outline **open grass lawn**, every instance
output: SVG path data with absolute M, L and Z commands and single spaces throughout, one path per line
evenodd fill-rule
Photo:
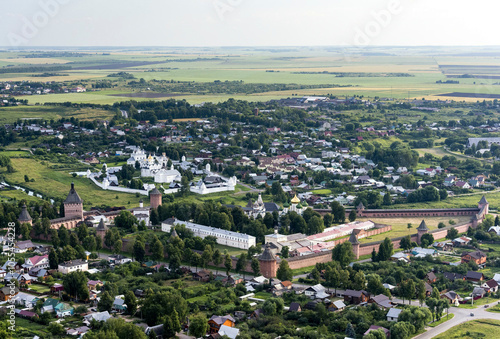
M 331 194 L 331 190 L 327 189 L 320 189 L 318 190 L 313 190 L 312 192 L 313 194 L 322 195 L 327 195 Z
M 475 320 L 466 322 L 462 324 L 458 325 L 443 333 L 433 338 L 436 339 L 450 339 L 459 338 L 463 339 L 492 338 L 497 338 L 500 330 L 500 320 L 485 319 L 483 320 Z
M 25 187 L 32 189 L 46 197 L 65 199 L 69 191 L 71 182 L 75 182 L 75 187 L 78 193 L 84 202 L 85 208 L 98 205 L 124 206 L 127 208 L 138 206 L 140 199 L 148 200 L 145 196 L 136 197 L 136 194 L 130 194 L 103 190 L 93 184 L 89 179 L 78 177 L 73 178 L 69 173 L 70 169 L 56 170 L 48 166 L 60 164 L 52 164 L 46 163 L 44 166 L 41 161 L 33 158 L 11 158 L 12 164 L 16 172 L 12 173 L 6 173 L 5 169 L 0 170 L 0 174 L 4 175 L 7 181 L 14 184 L 19 184 Z M 35 180 L 32 182 L 24 182 L 24 175 L 28 175 L 29 178 Z
M 376 241 L 385 239 L 386 237 L 393 238 L 400 237 L 416 233 L 416 230 L 422 221 L 422 217 L 411 217 L 409 218 L 358 218 L 357 220 L 363 221 L 370 220 L 376 223 L 391 225 L 392 227 L 392 231 L 361 239 L 359 240 L 363 243 Z M 458 224 L 469 221 L 471 217 L 465 216 L 467 217 L 428 217 L 424 218 L 427 226 L 430 230 L 437 229 L 438 223 L 443 222 L 447 226 L 449 226 L 448 220 L 454 220 Z M 412 223 L 412 228 L 408 229 L 408 223 Z
M 50 291 L 50 287 L 42 285 L 36 284 L 31 284 L 29 287 L 30 290 L 33 290 L 40 293 L 49 293 Z
M 428 325 L 431 327 L 435 327 L 445 322 L 454 318 L 454 314 L 449 314 L 441 317 L 441 319 L 430 324 Z
M 226 253 L 232 256 L 238 256 L 242 253 L 247 253 L 247 251 L 243 249 L 236 248 L 223 245 L 219 244 L 218 243 L 215 247 L 217 250 L 218 248 L 222 255 L 226 250 L 228 252 Z
M 500 306 L 498 303 L 497 305 L 490 307 L 486 309 L 487 312 L 498 313 L 500 313 Z
M 390 208 L 403 209 L 416 209 L 439 208 L 469 208 L 476 207 L 482 196 L 484 194 L 490 204 L 490 209 L 497 209 L 500 205 L 500 191 L 489 191 L 475 190 L 473 194 L 464 195 L 455 197 L 449 197 L 445 200 L 440 201 L 436 202 L 428 202 L 405 204 L 400 204 L 394 205 Z
M 258 298 L 266 300 L 272 297 L 272 294 L 267 292 L 257 292 L 254 297 L 257 298 Z

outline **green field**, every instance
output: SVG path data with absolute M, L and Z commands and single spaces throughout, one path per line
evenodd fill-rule
M 87 178 L 77 177 L 73 178 L 69 173 L 75 168 L 67 167 L 53 169 L 52 166 L 60 166 L 60 164 L 45 163 L 33 158 L 11 158 L 12 164 L 16 172 L 7 174 L 4 168 L 0 173 L 4 175 L 7 181 L 12 184 L 18 184 L 36 191 L 47 197 L 65 199 L 69 190 L 71 182 L 75 182 L 75 187 L 84 202 L 85 207 L 104 205 L 123 206 L 129 208 L 134 207 L 139 205 L 139 200 L 148 200 L 146 196 L 135 197 L 137 195 L 118 192 L 106 191 L 101 189 L 96 186 Z M 24 182 L 24 175 L 28 175 L 35 182 Z M 8 195 L 12 191 L 1 191 L 0 195 Z M 28 197 L 26 193 L 16 193 L 16 198 L 20 199 L 18 194 Z
M 182 50 L 171 49 L 159 50 L 155 53 L 151 51 L 120 52 L 112 51 L 107 56 L 99 53 L 75 57 L 25 58 L 27 53 L 0 52 L 0 67 L 8 66 L 66 65 L 72 68 L 58 72 L 68 76 L 33 77 L 33 73 L 0 73 L 0 80 L 15 81 L 23 80 L 81 82 L 85 83 L 97 80 L 118 80 L 107 75 L 123 71 L 133 74 L 136 79 L 207 82 L 222 81 L 242 81 L 246 83 L 324 85 L 331 85 L 324 88 L 232 95 L 194 95 L 184 94 L 175 98 L 185 99 L 193 103 L 212 101 L 217 102 L 231 98 L 261 101 L 298 95 L 319 95 L 332 94 L 342 97 L 356 94 L 367 97 L 422 98 L 437 99 L 436 94 L 459 92 L 500 94 L 500 86 L 492 85 L 496 79 L 460 78 L 460 84 L 436 84 L 437 80 L 445 80 L 450 71 L 477 72 L 469 67 L 456 67 L 452 69 L 440 69 L 439 65 L 447 64 L 464 65 L 500 65 L 498 59 L 487 56 L 462 56 L 454 50 L 455 57 L 444 51 L 439 55 L 430 56 L 425 48 L 415 48 L 410 54 L 385 47 L 385 55 L 373 55 L 341 49 L 296 47 L 291 49 L 213 48 L 209 49 L 186 48 Z M 119 88 L 73 93 L 25 96 L 30 104 L 50 102 L 71 102 L 110 104 L 116 101 L 128 100 L 126 96 L 110 96 L 135 92 L 130 88 Z M 107 69 L 80 69 L 78 68 L 105 64 L 112 65 Z M 458 101 L 476 101 L 476 98 L 452 98 Z M 395 76 L 396 72 L 411 76 Z M 347 87 L 332 87 L 332 85 L 351 86 Z M 144 98 L 134 98 L 134 100 L 149 100 Z M 138 66 L 137 62 L 149 63 Z M 152 100 L 164 100 L 166 97 Z
M 458 325 L 443 333 L 433 338 L 440 339 L 448 339 L 461 338 L 466 339 L 489 338 L 497 338 L 500 328 L 500 320 L 484 319 L 486 320 L 475 320 L 471 321 Z
M 438 223 L 443 222 L 447 226 L 449 226 L 448 220 L 454 220 L 458 224 L 466 222 L 470 220 L 470 217 L 466 216 L 464 217 L 430 217 L 422 218 L 418 217 L 402 218 L 359 218 L 356 220 L 363 221 L 370 220 L 376 223 L 390 225 L 392 226 L 392 231 L 360 239 L 361 243 L 377 241 L 385 239 L 386 237 L 393 238 L 414 234 L 416 233 L 416 229 L 420 224 L 423 218 L 424 219 L 429 230 L 437 229 Z M 408 223 L 412 223 L 412 228 L 408 229 Z
M 98 109 L 85 108 L 79 109 L 69 108 L 57 106 L 14 106 L 16 107 L 0 108 L 0 125 L 16 122 L 19 119 L 37 119 L 54 120 L 66 117 L 74 117 L 83 120 L 106 119 L 110 119 L 112 116 L 109 111 Z

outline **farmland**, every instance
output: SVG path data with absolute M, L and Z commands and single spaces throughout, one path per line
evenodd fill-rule
M 487 55 L 473 58 L 456 52 L 450 56 L 446 50 L 437 51 L 437 56 L 430 56 L 425 48 L 415 48 L 410 52 L 396 48 L 387 48 L 386 55 L 372 55 L 353 50 L 343 50 L 339 48 L 298 48 L 291 49 L 260 50 L 251 48 L 231 49 L 215 48 L 202 50 L 193 48 L 180 52 L 176 49 L 136 52 L 113 50 L 105 54 L 83 54 L 79 56 L 51 53 L 52 57 L 45 55 L 27 57 L 29 52 L 0 52 L 0 80 L 15 81 L 25 80 L 50 81 L 61 81 L 86 84 L 88 88 L 97 80 L 118 80 L 107 76 L 120 72 L 128 72 L 137 79 L 182 82 L 242 81 L 246 83 L 319 85 L 332 84 L 323 88 L 264 92 L 254 94 L 216 95 L 200 95 L 196 93 L 150 93 L 133 90 L 122 81 L 114 88 L 101 89 L 94 92 L 39 95 L 25 97 L 31 104 L 53 102 L 75 102 L 108 104 L 131 97 L 137 100 L 160 100 L 173 96 L 194 103 L 210 101 L 219 102 L 231 97 L 253 101 L 264 101 L 275 98 L 283 98 L 295 95 L 322 95 L 331 94 L 339 96 L 361 95 L 367 97 L 419 98 L 446 99 L 474 101 L 483 93 L 487 96 L 500 95 L 500 86 L 494 85 L 500 64 L 498 60 Z M 53 76 L 43 76 L 43 70 L 37 73 L 22 72 L 22 67 L 35 66 L 48 68 L 52 65 L 62 68 Z M 465 77 L 458 79 L 458 83 L 435 83 L 440 80 L 445 82 L 449 76 L 467 74 L 479 77 Z M 475 95 L 458 98 L 455 93 L 470 93 Z M 474 62 L 477 66 L 464 66 Z M 9 73 L 9 68 L 17 70 Z M 68 76 L 59 76 L 61 72 Z

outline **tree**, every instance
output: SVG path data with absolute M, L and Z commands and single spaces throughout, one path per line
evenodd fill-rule
M 429 246 L 434 243 L 434 239 L 433 235 L 429 233 L 426 233 L 422 235 L 421 240 L 421 244 L 420 244 L 422 248 L 425 248 Z
M 52 335 L 57 336 L 62 336 L 66 331 L 63 326 L 59 323 L 55 322 L 51 322 L 47 328 L 47 329 Z
M 247 258 L 245 253 L 241 253 L 237 261 L 235 269 L 239 273 L 245 269 Z
M 174 337 L 176 333 L 173 327 L 172 321 L 170 317 L 171 316 L 166 316 L 165 319 L 163 329 L 163 336 L 167 338 L 172 338 Z
M 289 247 L 287 246 L 283 246 L 281 250 L 281 256 L 284 260 L 285 259 L 289 257 Z
M 366 278 L 367 282 L 367 290 L 371 293 L 375 294 L 376 295 L 384 293 L 386 289 L 384 287 L 380 277 L 378 274 L 372 273 L 373 274 L 368 274 Z
M 425 301 L 426 295 L 426 291 L 425 284 L 423 280 L 418 280 L 418 282 L 416 285 L 416 291 L 417 299 L 419 300 L 420 304 L 420 306 L 422 306 L 424 301 Z
M 127 306 L 127 313 L 133 316 L 136 312 L 137 308 L 137 299 L 134 293 L 130 290 L 129 290 L 125 293 L 125 297 L 124 302 Z
M 80 226 L 78 226 L 76 230 L 78 237 L 78 239 L 82 239 L 82 240 L 86 238 L 89 234 L 87 225 L 85 223 L 81 223 Z
M 417 332 L 423 329 L 427 323 L 431 320 L 432 316 L 430 310 L 426 308 L 422 308 L 415 306 L 409 306 L 402 311 L 399 316 L 398 321 L 401 321 L 411 323 L 415 327 L 415 331 Z M 409 280 L 412 281 L 414 280 Z
M 347 241 L 340 244 L 337 244 L 332 251 L 332 260 L 339 262 L 341 266 L 341 267 L 345 267 L 348 265 L 355 259 L 354 254 L 352 248 L 352 244 L 348 241 Z
M 58 248 L 60 244 L 60 241 L 57 230 L 53 229 L 51 231 L 51 242 L 54 248 Z
M 116 240 L 113 246 L 113 252 L 114 254 L 118 254 L 120 253 L 122 249 L 123 243 L 121 239 L 117 239 L 119 240 Z
M 359 271 L 355 273 L 352 285 L 352 288 L 356 290 L 364 290 L 366 287 L 366 279 L 364 273 L 361 271 Z
M 293 272 L 291 268 L 289 266 L 287 261 L 286 260 L 282 260 L 277 271 L 277 278 L 282 281 L 291 281 L 293 278 Z
M 394 251 L 392 241 L 388 238 L 386 237 L 379 247 L 379 251 L 377 257 L 377 261 L 384 261 L 389 260 L 391 256 L 392 256 Z
M 284 304 L 284 302 L 282 298 L 268 298 L 264 303 L 262 307 L 263 310 L 266 315 L 271 316 L 279 315 L 283 314 Z
M 349 214 L 349 218 L 348 216 L 350 222 L 354 222 L 356 220 L 357 216 L 356 211 L 353 209 L 352 209 Z
M 409 235 L 404 237 L 403 237 L 400 242 L 400 247 L 407 251 L 408 250 L 412 247 L 411 243 L 411 239 Z
M 345 332 L 346 336 L 352 338 L 356 338 L 356 333 L 354 329 L 352 324 L 349 322 L 346 328 Z
M 345 209 L 339 202 L 335 201 L 331 203 L 331 206 L 332 214 L 335 222 L 343 223 L 345 220 Z
M 134 256 L 137 261 L 142 262 L 144 261 L 145 253 L 145 247 L 144 243 L 141 238 L 136 238 L 134 244 L 133 248 Z
M 440 229 L 446 227 L 446 226 L 443 222 L 439 222 L 438 224 L 438 228 Z
M 101 296 L 101 298 L 99 302 L 98 303 L 97 307 L 100 313 L 101 312 L 106 311 L 110 312 L 114 301 L 110 294 L 109 295 L 108 291 L 104 291 L 104 292 Z
M 432 289 L 431 296 L 429 297 L 434 298 L 438 300 L 440 299 L 440 293 L 438 289 L 436 288 L 438 287 L 435 287 Z
M 170 315 L 172 324 L 172 328 L 174 332 L 174 334 L 181 331 L 181 326 L 178 314 L 174 307 L 171 317 Z
M 410 303 L 416 292 L 415 282 L 413 280 L 409 279 L 407 280 L 402 282 L 401 285 L 401 293 L 403 297 L 404 298 L 408 299 Z
M 83 239 L 83 247 L 88 251 L 93 252 L 96 248 L 96 237 L 92 236 L 88 236 Z
M 257 258 L 253 257 L 251 263 L 251 267 L 253 272 L 256 276 L 260 274 L 260 264 Z
M 159 211 L 155 208 L 156 209 L 152 209 L 150 219 L 152 225 L 159 225 L 160 223 L 160 218 L 158 212 Z
M 406 339 L 410 338 L 413 333 L 415 333 L 415 327 L 411 324 L 409 322 L 399 321 L 398 322 L 394 324 L 391 328 L 391 339 Z
M 86 300 L 89 298 L 89 294 L 87 284 L 87 278 L 83 271 L 75 271 L 68 274 L 64 276 L 63 283 L 64 289 L 67 294 L 73 297 L 77 300 Z
M 454 228 L 452 228 L 447 231 L 447 233 L 446 238 L 451 240 L 457 238 L 458 234 L 458 230 Z
M 413 223 L 408 223 L 407 226 L 408 231 L 409 230 L 413 227 L 412 224 Z
M 392 200 L 390 195 L 391 194 L 388 193 L 384 194 L 383 199 L 383 205 L 386 205 L 387 206 L 392 204 Z
M 209 329 L 208 321 L 207 321 L 206 317 L 202 316 L 203 315 L 199 315 L 191 318 L 190 321 L 189 331 L 189 335 L 196 337 L 203 337 Z
M 137 223 L 137 219 L 131 212 L 127 211 L 121 211 L 119 215 L 114 219 L 114 222 L 117 227 L 121 227 L 127 229 L 131 229 L 133 225 Z
M 215 249 L 214 253 L 213 251 L 212 260 L 213 263 L 216 267 L 216 274 L 218 274 L 218 272 L 217 270 L 219 266 L 222 262 L 222 256 L 219 249 Z
M 50 249 L 49 256 L 49 267 L 52 269 L 57 269 L 59 261 L 58 260 L 58 256 L 56 252 L 53 247 Z
M 153 240 L 153 242 L 150 248 L 150 249 L 152 253 L 152 258 L 157 261 L 163 258 L 164 258 L 164 247 L 161 241 L 154 235 Z
M 226 275 L 229 276 L 229 271 L 231 270 L 232 266 L 232 261 L 230 256 L 228 255 L 230 254 L 226 254 L 224 258 L 224 265 L 226 269 Z

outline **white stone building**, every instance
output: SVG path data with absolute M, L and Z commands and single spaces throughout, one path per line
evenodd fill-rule
M 177 225 L 185 225 L 187 229 L 193 230 L 194 235 L 203 238 L 207 236 L 213 236 L 217 238 L 217 243 L 222 245 L 244 249 L 247 249 L 252 246 L 256 246 L 256 237 L 247 234 L 234 232 L 203 225 L 182 221 L 173 218 L 163 221 L 161 226 L 163 232 L 170 232 L 171 228 Z
M 62 263 L 58 265 L 58 271 L 64 274 L 66 274 L 77 271 L 84 271 L 82 272 L 88 271 L 88 264 L 86 261 L 80 260 L 72 260 L 74 261 L 70 261 Z

